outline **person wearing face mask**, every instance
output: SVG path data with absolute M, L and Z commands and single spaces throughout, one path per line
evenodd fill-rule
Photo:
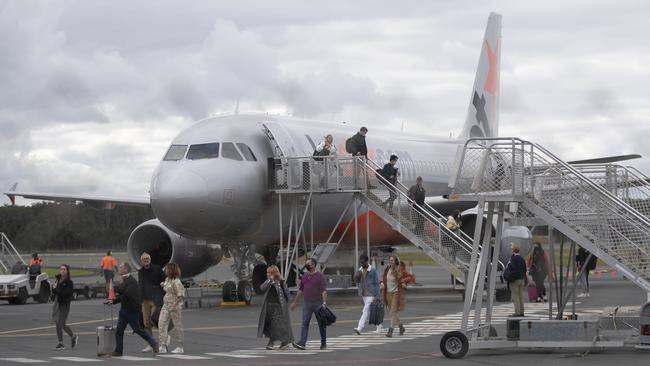
M 293 341 L 293 337 L 290 320 L 288 303 L 289 299 L 289 290 L 277 266 L 271 264 L 267 269 L 267 280 L 259 286 L 265 293 L 258 324 L 258 337 L 261 338 L 265 336 L 269 338 L 266 349 L 272 350 L 275 342 L 280 341 L 280 349 L 284 349 Z
M 316 269 L 317 263 L 315 259 L 310 258 L 306 261 L 305 266 L 307 272 L 303 274 L 300 281 L 299 290 L 290 306 L 291 311 L 295 308 L 298 300 L 302 295 L 304 299 L 302 310 L 302 316 L 301 337 L 299 341 L 292 343 L 294 347 L 301 350 L 305 349 L 308 336 L 309 326 L 312 317 L 318 310 L 322 306 L 326 306 L 327 296 L 327 286 L 325 276 Z M 321 345 L 320 349 L 327 349 L 326 336 L 326 327 L 324 323 L 319 321 L 318 324 L 321 340 Z

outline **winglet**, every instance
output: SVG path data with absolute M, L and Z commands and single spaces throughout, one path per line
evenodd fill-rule
M 15 204 L 15 195 L 12 195 L 7 193 L 6 195 L 7 195 L 11 202 L 12 206 L 16 205 Z M 9 192 L 14 191 L 16 190 L 18 183 L 16 182 L 9 190 Z

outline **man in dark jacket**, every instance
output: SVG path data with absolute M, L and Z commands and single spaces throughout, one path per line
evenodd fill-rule
M 416 184 L 410 187 L 408 192 L 409 196 L 414 202 L 412 205 L 415 212 L 413 213 L 412 217 L 412 221 L 414 221 L 415 225 L 416 234 L 423 234 L 424 228 L 424 218 L 418 212 L 422 213 L 422 207 L 425 202 L 426 191 L 423 187 L 423 180 L 421 176 L 416 177 Z
M 123 336 L 127 325 L 130 325 L 134 332 L 144 339 L 152 348 L 154 354 L 158 353 L 159 343 L 140 326 L 139 317 L 141 306 L 141 300 L 139 287 L 137 281 L 130 275 L 131 267 L 128 263 L 124 262 L 119 267 L 118 272 L 123 280 L 115 289 L 118 296 L 115 300 L 108 300 L 108 303 L 121 303 L 121 308 L 119 312 L 116 333 L 116 348 L 111 356 L 120 357 L 123 353 Z
M 527 281 L 526 266 L 525 260 L 520 255 L 520 249 L 518 245 L 511 243 L 512 255 L 504 271 L 504 278 L 507 282 L 511 293 L 511 297 L 514 304 L 515 311 L 512 316 L 524 316 L 524 312 L 523 291 Z
M 362 126 L 358 133 L 349 138 L 346 142 L 346 148 L 347 152 L 354 156 L 367 156 L 366 133 L 367 135 L 368 129 Z
M 395 166 L 399 158 L 394 154 L 390 156 L 390 161 L 384 165 L 381 171 L 381 176 L 387 180 L 393 186 L 388 189 L 389 193 L 389 197 L 382 205 L 382 207 L 387 208 L 392 214 L 393 207 L 393 203 L 397 196 L 394 186 L 397 183 L 398 170 Z
M 160 284 L 165 281 L 166 276 L 160 266 L 151 263 L 151 256 L 144 251 L 141 256 L 141 262 L 142 266 L 138 271 L 138 280 L 142 304 L 142 309 L 144 329 L 152 336 L 152 325 L 151 318 L 157 307 L 162 307 L 163 303 L 163 294 Z M 142 352 L 147 352 L 151 351 L 151 347 L 147 346 Z

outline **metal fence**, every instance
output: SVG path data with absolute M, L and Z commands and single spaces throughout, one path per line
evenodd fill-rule
M 650 260 L 650 219 L 624 201 L 616 194 L 610 193 L 603 182 L 592 181 L 589 177 L 537 144 L 514 138 L 502 139 L 473 139 L 468 141 L 458 159 L 458 173 L 452 181 L 453 194 L 468 195 L 509 196 L 514 201 L 527 199 L 573 229 L 596 246 L 601 251 L 634 272 L 646 281 L 650 280 L 650 272 L 648 268 Z
M 275 158 L 270 169 L 271 174 L 269 178 L 270 189 L 282 193 L 301 193 L 334 191 L 343 192 L 357 192 L 365 189 L 367 181 L 367 176 L 365 172 L 366 158 L 362 156 L 356 157 L 338 157 L 334 156 L 320 157 L 307 156 L 309 157 L 287 157 Z

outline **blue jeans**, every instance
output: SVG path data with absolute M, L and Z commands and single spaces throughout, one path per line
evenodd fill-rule
M 119 313 L 116 332 L 116 345 L 115 352 L 122 354 L 123 352 L 123 342 L 124 332 L 126 328 L 127 324 L 130 325 L 134 332 L 144 339 L 148 344 L 154 347 L 157 343 L 140 325 L 138 312 L 128 312 L 123 309 L 121 309 Z
M 317 302 L 304 302 L 302 309 L 302 316 L 301 337 L 298 343 L 303 346 L 306 345 L 307 340 L 308 336 L 309 327 L 312 316 L 323 303 L 319 301 Z M 318 325 L 321 339 L 321 343 L 326 343 L 326 329 L 325 325 L 318 321 Z

